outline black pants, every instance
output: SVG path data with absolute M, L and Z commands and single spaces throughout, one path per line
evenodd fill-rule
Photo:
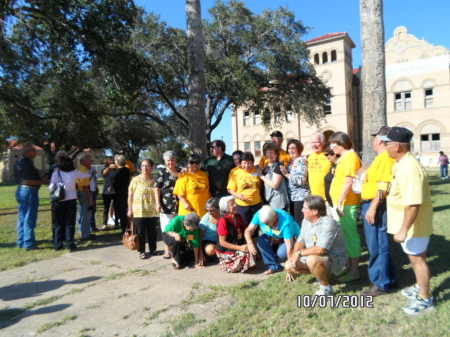
M 67 248 L 71 248 L 74 244 L 74 238 L 76 218 L 76 199 L 72 200 L 57 202 L 54 205 L 54 216 L 55 220 L 54 239 L 54 249 L 60 249 L 63 245 L 64 240 Z
M 297 223 L 301 226 L 303 219 L 304 216 L 302 210 L 304 201 L 291 201 L 290 204 L 290 212 L 293 216 Z
M 120 226 L 122 231 L 122 235 L 125 232 L 128 225 L 127 208 L 127 196 L 117 195 L 116 196 L 113 201 L 113 202 L 115 213 L 116 218 L 120 221 Z
M 236 209 L 238 214 L 240 215 L 244 222 L 246 226 L 250 224 L 253 217 L 256 212 L 261 208 L 263 204 L 259 203 L 260 204 L 249 206 L 241 206 L 237 205 Z
M 106 225 L 107 225 L 108 220 L 109 216 L 109 212 L 112 205 L 113 205 L 113 201 L 115 196 L 114 194 L 104 194 L 102 195 L 104 204 L 103 220 L 103 224 Z M 115 218 L 115 223 L 116 227 L 118 224 L 118 220 L 116 216 Z
M 97 196 L 98 192 L 97 191 L 93 191 L 95 192 L 92 192 L 93 201 L 93 205 L 91 207 L 90 217 L 88 220 L 92 232 L 93 231 L 96 229 L 96 222 Z
M 163 233 L 163 238 L 164 242 L 168 245 L 173 257 L 178 264 L 182 267 L 188 265 L 193 262 L 195 258 L 194 253 L 192 248 L 188 247 L 185 240 L 177 241 L 166 233 Z
M 147 241 L 149 244 L 149 249 L 151 253 L 154 253 L 156 250 L 157 232 L 158 218 L 154 217 L 150 217 L 146 218 L 133 218 L 133 223 L 136 228 L 136 230 L 139 240 L 139 253 L 145 253 L 145 245 Z

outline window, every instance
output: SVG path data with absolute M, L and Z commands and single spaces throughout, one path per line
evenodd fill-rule
M 331 97 L 328 97 L 326 100 L 326 101 L 324 105 L 324 111 L 325 115 L 327 115 L 331 114 L 332 110 L 331 112 Z
M 280 122 L 281 118 L 281 113 L 280 106 L 279 108 L 278 106 L 274 108 L 275 112 L 274 110 L 274 118 L 276 123 Z
M 314 64 L 320 64 L 319 54 L 317 53 L 315 54 L 314 55 Z
M 433 102 L 433 88 L 428 88 L 424 90 L 424 107 L 427 108 L 432 106 Z
M 253 118 L 253 124 L 256 125 L 260 124 L 261 122 L 261 115 L 259 111 L 255 111 Z
M 336 50 L 332 50 L 331 53 L 331 62 L 336 62 L 337 60 L 337 55 Z
M 434 133 L 430 134 L 421 134 L 421 152 L 436 152 L 440 150 L 440 133 Z
M 250 152 L 251 150 L 251 143 L 249 142 L 244 142 L 244 151 L 246 152 Z
M 322 62 L 323 64 L 328 63 L 328 56 L 327 52 L 323 52 L 322 55 Z
M 404 111 L 411 110 L 411 93 L 410 91 L 406 91 L 404 92 L 398 92 L 394 94 L 395 98 L 394 99 L 394 110 L 397 111 Z
M 243 118 L 243 125 L 245 126 L 249 125 L 250 119 L 250 112 L 248 111 L 244 111 Z
M 256 141 L 254 142 L 255 156 L 257 157 L 261 156 L 261 143 L 260 141 Z

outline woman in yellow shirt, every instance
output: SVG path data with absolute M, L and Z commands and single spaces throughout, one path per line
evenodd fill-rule
M 235 201 L 237 205 L 237 213 L 241 216 L 244 221 L 244 225 L 247 226 L 250 222 L 253 216 L 262 206 L 261 189 L 262 183 L 256 168 L 254 165 L 254 158 L 253 154 L 249 152 L 246 152 L 242 155 L 241 168 L 235 170 L 229 177 L 227 188 L 229 193 L 235 197 Z
M 201 218 L 206 212 L 206 202 L 211 196 L 209 190 L 209 181 L 208 174 L 200 169 L 201 158 L 197 155 L 192 155 L 188 161 L 188 172 L 179 177 L 175 185 L 173 192 L 179 199 L 178 215 L 186 215 L 194 212 Z
M 337 209 L 340 218 L 339 220 L 341 227 L 347 252 L 350 258 L 350 271 L 339 280 L 343 282 L 348 282 L 359 278 L 358 264 L 361 253 L 360 240 L 359 234 L 357 231 L 357 220 L 359 212 L 360 202 L 360 195 L 353 192 L 352 188 L 353 180 L 361 166 L 361 161 L 358 155 L 352 148 L 352 143 L 350 138 L 346 133 L 340 132 L 335 132 L 330 139 L 330 147 L 340 158 L 337 163 L 333 180 L 331 184 L 330 193 L 333 204 Z
M 156 209 L 158 194 L 156 188 L 154 187 L 155 183 L 152 177 L 153 163 L 150 159 L 144 159 L 141 164 L 141 174 L 133 178 L 129 186 L 128 197 L 128 216 L 136 227 L 139 240 L 139 255 L 142 260 L 156 253 L 157 227 L 159 214 Z M 146 242 L 148 242 L 150 251 L 148 255 L 145 252 L 145 248 Z

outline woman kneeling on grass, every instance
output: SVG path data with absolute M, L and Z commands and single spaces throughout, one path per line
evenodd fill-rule
M 128 199 L 128 217 L 133 221 L 132 225 L 136 226 L 139 242 L 139 257 L 143 259 L 156 254 L 157 228 L 159 214 L 156 209 L 158 195 L 154 186 L 155 183 L 152 177 L 153 163 L 150 159 L 144 159 L 141 164 L 141 174 L 133 178 L 129 186 Z M 148 255 L 145 252 L 145 248 L 146 242 L 148 242 L 150 251 Z
M 244 272 L 255 265 L 255 263 L 253 255 L 249 253 L 247 245 L 245 242 L 244 236 L 245 226 L 241 217 L 236 210 L 236 204 L 233 196 L 227 196 L 220 199 L 220 209 L 224 216 L 219 220 L 217 230 L 219 238 L 219 242 L 216 248 L 216 253 L 219 259 L 220 266 L 222 271 L 231 272 Z

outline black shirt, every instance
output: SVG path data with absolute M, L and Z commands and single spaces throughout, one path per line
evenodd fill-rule
M 230 155 L 224 154 L 222 158 L 218 161 L 216 157 L 210 157 L 205 163 L 204 167 L 207 172 L 209 177 L 210 191 L 212 196 L 216 197 L 220 197 L 228 195 L 227 186 L 228 182 L 228 178 L 230 171 L 234 168 L 234 164 L 233 159 Z
M 118 171 L 118 169 L 114 168 L 110 168 L 106 176 L 104 176 L 104 181 L 103 194 L 112 195 L 116 193 L 116 192 L 113 185 L 114 185 L 114 179 Z
M 128 188 L 130 181 L 130 173 L 129 169 L 125 167 L 120 167 L 117 171 L 116 175 L 114 177 L 113 186 L 117 196 L 120 197 L 127 197 L 128 193 Z
M 14 173 L 17 184 L 23 184 L 24 179 L 25 180 L 40 180 L 41 178 L 37 169 L 36 169 L 32 160 L 26 157 L 23 157 L 23 158 L 17 161 L 14 167 Z

